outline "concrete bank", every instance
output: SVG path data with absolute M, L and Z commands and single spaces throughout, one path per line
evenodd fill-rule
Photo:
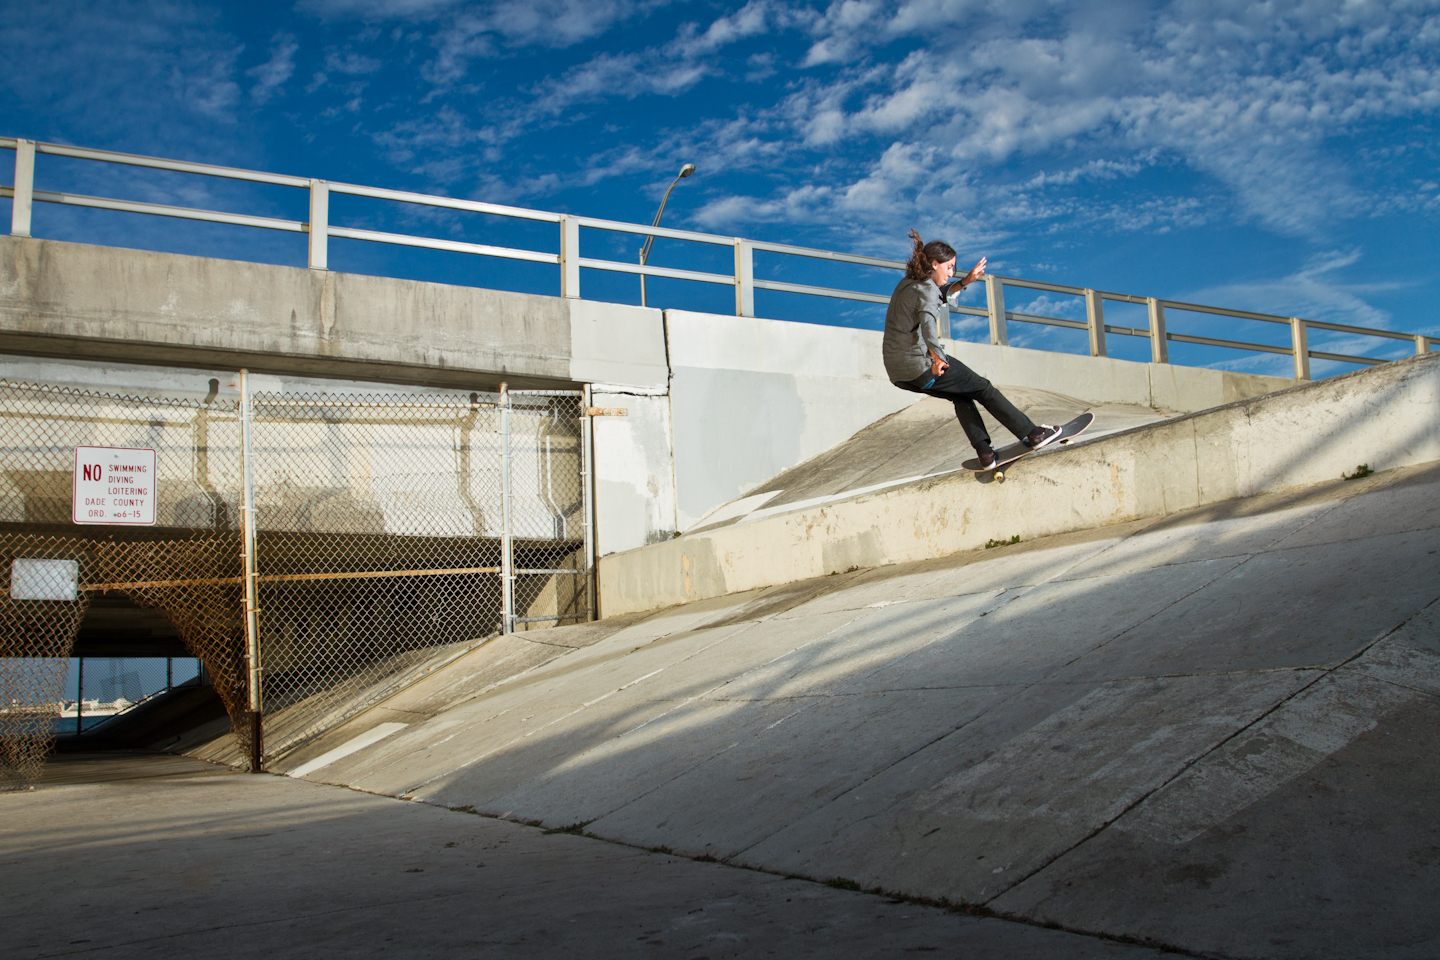
M 1440 464 L 1227 502 L 1169 516 L 701 601 L 660 612 L 496 683 L 481 649 L 277 763 L 277 769 L 361 789 L 555 827 L 576 826 L 601 838 L 773 871 L 983 906 L 1066 928 L 1159 941 L 1210 956 L 1344 960 L 1435 956 L 1440 947 L 1431 904 L 1440 896 L 1440 831 L 1431 802 L 1440 781 L 1433 739 L 1440 706 Z
M 605 616 L 652 609 L 851 570 L 944 556 L 1017 536 L 1026 539 L 1169 514 L 1202 505 L 1335 480 L 1361 463 L 1379 471 L 1440 460 L 1440 357 L 1421 356 L 1034 455 L 1010 470 L 1004 483 L 983 483 L 967 471 L 952 473 L 813 508 L 764 517 L 603 558 L 599 568 L 601 608 Z
M 32 793 L 0 795 L 0 855 L 7 866 L 0 883 L 6 957 L 17 960 L 84 953 L 120 958 L 264 956 L 268 957 L 599 958 L 888 957 L 907 951 L 973 958 L 1153 958 L 1158 951 L 997 919 L 981 919 L 818 884 L 564 835 L 545 835 L 541 829 L 284 778 L 240 775 L 181 757 L 65 757 L 48 766 L 46 780 Z
M 776 320 L 665 311 L 668 354 L 672 372 L 670 392 L 673 421 L 677 529 L 686 532 L 716 507 L 750 493 L 779 473 L 826 451 L 878 419 L 912 405 L 921 397 L 895 388 L 882 369 L 881 332 Z M 949 353 L 1006 388 L 1057 391 L 1092 404 L 1118 404 L 1189 413 L 1293 386 L 1294 380 L 1164 364 L 1154 364 L 948 340 Z

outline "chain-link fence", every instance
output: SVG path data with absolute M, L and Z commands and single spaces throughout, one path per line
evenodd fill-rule
M 538 391 L 433 395 L 258 394 L 238 402 L 126 397 L 0 381 L 0 561 L 11 578 L 0 609 L 0 777 L 17 784 L 39 772 L 61 704 L 67 661 L 90 595 L 109 590 L 164 613 L 190 652 L 202 660 L 231 717 L 242 756 L 254 757 L 251 677 L 258 679 L 265 756 L 274 756 L 339 723 L 424 672 L 502 632 L 582 621 L 593 616 L 587 434 L 582 393 Z M 153 525 L 84 525 L 77 448 L 154 451 Z M 253 577 L 254 626 L 247 630 L 246 571 Z M 255 522 L 245 529 L 247 473 Z M 247 538 L 255 561 L 247 568 Z
M 34 777 L 51 748 L 53 721 L 59 716 L 71 649 L 92 595 L 113 590 L 136 604 L 159 609 L 170 619 L 187 648 L 206 663 L 232 719 L 243 717 L 246 700 L 243 624 L 238 605 L 240 581 L 238 513 L 240 449 L 236 404 L 126 396 L 0 381 L 0 568 L 8 579 L 0 604 L 0 784 L 14 785 Z M 154 510 L 154 524 L 91 526 L 75 523 L 75 509 L 84 517 L 85 503 L 73 503 L 78 447 L 154 451 L 153 473 L 144 481 L 145 497 Z

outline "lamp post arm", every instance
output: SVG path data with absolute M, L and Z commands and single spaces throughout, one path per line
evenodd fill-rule
M 677 176 L 671 183 L 662 197 L 662 201 L 652 222 L 652 227 L 657 227 L 663 214 L 669 195 L 681 177 Z M 654 235 L 648 235 L 645 240 L 640 251 L 639 261 L 642 266 L 647 262 L 649 252 L 653 243 Z

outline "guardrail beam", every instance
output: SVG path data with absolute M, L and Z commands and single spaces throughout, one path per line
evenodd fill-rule
M 561 297 L 580 299 L 579 281 L 580 260 L 579 247 L 579 220 L 569 216 L 562 216 L 560 223 L 560 249 Z
M 1305 320 L 1298 318 L 1291 318 L 1292 344 L 1295 376 L 1297 380 L 1307 381 L 1311 379 L 1310 362 L 1310 353 L 1308 345 L 1308 333 Z
M 1092 289 L 1084 289 L 1084 295 L 1086 307 L 1090 355 L 1096 357 L 1102 357 L 1107 356 L 1107 351 L 1102 298 L 1098 292 Z
M 990 342 L 994 345 L 1008 345 L 1007 321 L 1004 301 L 1003 282 L 996 276 L 986 275 L 985 279 L 990 328 Z
M 14 183 L 12 205 L 12 221 L 11 236 L 31 237 L 31 230 L 35 148 L 35 142 L 31 140 L 17 139 L 14 173 Z
M 1168 363 L 1168 337 L 1166 329 L 1164 304 L 1156 298 L 1148 298 L 1148 306 L 1152 363 Z
M 322 180 L 311 180 L 309 190 L 309 216 L 308 265 L 312 270 L 328 270 L 328 185 Z
M 735 274 L 736 316 L 755 317 L 753 265 L 753 247 L 748 241 L 737 237 L 734 242 L 735 246 Z

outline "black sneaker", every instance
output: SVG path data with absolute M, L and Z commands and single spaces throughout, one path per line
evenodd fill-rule
M 1059 437 L 1062 432 L 1062 428 L 1057 426 L 1039 425 L 1024 438 L 1023 442 L 1032 449 L 1038 449 L 1052 442 Z
M 983 448 L 977 448 L 977 457 L 982 469 L 989 469 L 994 467 L 997 462 L 997 458 L 993 449 L 987 446 Z

